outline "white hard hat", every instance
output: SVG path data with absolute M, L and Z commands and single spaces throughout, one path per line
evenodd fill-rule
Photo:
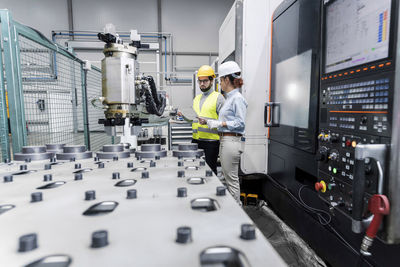
M 232 61 L 227 61 L 219 66 L 218 71 L 219 77 L 224 77 L 224 76 L 236 73 L 241 72 L 241 70 L 239 66 L 236 62 Z

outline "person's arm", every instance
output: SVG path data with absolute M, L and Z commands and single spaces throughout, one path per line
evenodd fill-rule
M 223 95 L 221 94 L 220 93 L 217 99 L 216 112 L 219 116 L 219 113 L 221 109 L 225 102 L 225 99 Z
M 177 111 L 176 115 L 182 117 L 186 122 L 193 123 L 193 120 L 195 119 L 191 118 L 190 118 L 184 115 L 181 111 Z
M 246 118 L 247 104 L 243 97 L 242 99 L 241 97 L 235 99 L 233 104 L 233 108 L 234 116 L 233 120 L 225 121 L 222 122 L 222 127 L 224 127 L 231 131 L 243 131 L 245 127 L 245 120 Z

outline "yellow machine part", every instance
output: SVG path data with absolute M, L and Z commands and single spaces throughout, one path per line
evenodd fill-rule
M 241 193 L 240 196 L 240 200 L 242 201 L 243 205 L 247 205 L 246 193 L 245 195 L 245 193 Z
M 247 205 L 256 205 L 258 200 L 258 195 L 256 194 L 247 194 L 246 198 L 247 202 Z
M 7 91 L 5 91 L 5 92 L 6 100 L 7 113 L 7 117 L 10 118 L 9 111 L 8 95 Z

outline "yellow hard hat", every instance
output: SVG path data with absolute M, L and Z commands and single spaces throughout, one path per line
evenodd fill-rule
M 215 73 L 211 66 L 207 65 L 204 65 L 200 67 L 197 73 L 197 77 L 207 77 L 212 76 L 214 78 L 216 77 Z

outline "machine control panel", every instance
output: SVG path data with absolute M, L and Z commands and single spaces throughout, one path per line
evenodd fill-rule
M 319 180 L 315 188 L 320 194 L 320 196 L 332 206 L 337 208 L 351 217 L 352 207 L 352 182 L 354 178 L 355 154 L 355 147 L 359 144 L 373 144 L 386 143 L 386 139 L 378 136 L 353 134 L 346 132 L 333 130 L 329 128 L 322 129 L 318 136 L 319 147 L 317 152 L 316 159 L 319 163 Z M 375 193 L 378 185 L 377 176 L 377 168 L 373 161 L 367 161 L 365 166 L 366 180 L 366 194 L 371 195 Z M 366 198 L 365 203 L 368 203 Z
M 320 197 L 332 207 L 336 208 L 351 217 L 353 209 L 352 205 L 353 183 L 355 172 L 355 147 L 360 144 L 390 144 L 391 116 L 393 89 L 393 72 L 387 71 L 350 79 L 337 79 L 333 81 L 325 81 L 321 83 L 320 102 L 320 128 L 318 136 L 318 148 L 316 158 L 318 162 L 318 182 L 315 188 L 319 193 Z M 374 161 L 368 159 L 365 165 L 366 182 L 365 187 L 365 207 L 366 209 L 368 198 L 377 192 L 378 182 L 377 167 Z
M 385 136 L 389 136 L 391 131 L 390 123 L 390 119 L 388 115 L 388 110 L 391 109 L 390 100 L 393 96 L 391 88 L 393 86 L 393 82 L 389 75 L 382 75 L 380 74 L 357 79 L 357 81 L 351 80 L 343 81 L 339 81 L 332 84 L 323 85 L 320 104 L 321 108 L 327 110 L 326 122 L 322 121 L 321 122 L 331 128 L 339 130 L 349 131 L 360 133 L 376 134 Z

